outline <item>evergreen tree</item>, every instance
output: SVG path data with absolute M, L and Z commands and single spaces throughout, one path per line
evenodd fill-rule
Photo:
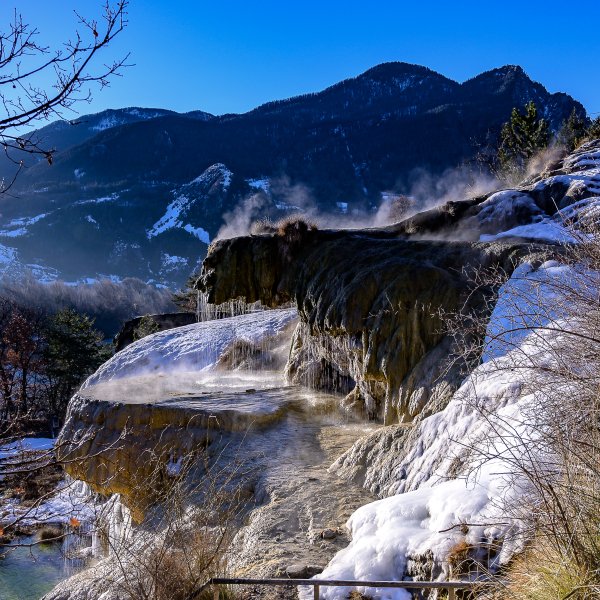
M 135 329 L 133 333 L 133 340 L 136 341 L 142 339 L 147 336 L 156 333 L 160 331 L 160 327 L 152 317 L 151 315 L 144 315 L 141 319 L 138 325 Z
M 588 120 L 580 115 L 574 107 L 568 119 L 563 124 L 558 134 L 558 143 L 560 144 L 569 151 L 571 151 L 576 148 L 587 135 L 588 125 Z
M 589 126 L 586 131 L 586 138 L 589 140 L 600 139 L 600 116 L 592 120 Z
M 498 154 L 501 171 L 506 175 L 523 173 L 528 160 L 538 152 L 548 146 L 550 135 L 548 122 L 542 118 L 538 118 L 538 111 L 534 102 L 530 101 L 525 105 L 523 115 L 517 108 L 513 108 L 510 120 L 503 125 L 500 136 L 500 144 Z
M 47 365 L 46 370 L 48 381 L 48 407 L 50 416 L 62 418 L 68 402 L 71 397 L 85 378 L 91 374 L 112 355 L 112 348 L 103 344 L 103 335 L 94 328 L 93 320 L 70 309 L 66 309 L 59 312 L 51 318 L 47 326 L 45 357 Z
M 186 312 L 195 313 L 197 309 L 197 295 L 198 293 L 195 287 L 196 282 L 200 274 L 195 272 L 188 277 L 184 288 L 174 293 L 172 297 L 173 303 L 177 305 L 182 311 Z

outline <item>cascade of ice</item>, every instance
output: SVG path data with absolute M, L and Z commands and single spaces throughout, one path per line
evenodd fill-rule
M 121 544 L 130 538 L 132 534 L 132 519 L 130 511 L 122 502 L 119 493 L 111 496 L 101 508 L 97 517 L 95 525 L 91 532 L 91 550 L 92 556 L 97 557 L 104 555 L 107 550 L 110 555 L 117 552 Z
M 309 324 L 300 323 L 294 335 L 289 361 L 286 367 L 286 378 L 293 383 L 298 383 L 312 389 L 325 389 L 334 393 L 349 394 L 355 387 L 364 400 L 367 413 L 376 413 L 376 403 L 372 394 L 374 386 L 387 386 L 384 382 L 364 381 L 364 353 L 362 341 L 345 333 L 334 335 L 312 330 Z
M 243 298 L 239 298 L 220 304 L 212 304 L 208 302 L 208 294 L 198 291 L 197 294 L 197 308 L 196 313 L 198 322 L 208 321 L 247 314 L 264 310 L 266 309 L 258 301 L 254 303 L 248 304 Z

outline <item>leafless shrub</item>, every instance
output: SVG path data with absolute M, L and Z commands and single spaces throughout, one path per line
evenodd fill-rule
M 309 221 L 302 215 L 290 215 L 277 222 L 276 227 L 276 232 L 278 236 L 283 238 L 290 243 L 301 241 L 308 231 L 315 231 L 317 227 L 316 223 Z
M 128 278 L 116 283 L 105 278 L 94 283 L 72 286 L 59 281 L 44 285 L 32 277 L 28 277 L 13 280 L 4 278 L 0 283 L 0 295 L 20 305 L 52 314 L 64 309 L 69 308 L 95 319 L 95 325 L 108 336 L 114 335 L 124 321 L 139 315 L 171 312 L 175 309 L 172 299 L 172 293 L 168 290 L 155 288 L 137 279 Z
M 267 218 L 264 218 L 253 222 L 250 227 L 250 231 L 249 231 L 251 235 L 258 235 L 271 234 L 277 232 L 277 225 Z
M 497 374 L 519 388 L 518 396 L 524 400 L 513 414 L 502 413 L 502 399 L 493 406 L 484 398 L 477 397 L 476 382 L 463 398 L 487 425 L 487 439 L 479 437 L 461 441 L 475 466 L 500 457 L 505 465 L 507 485 L 517 491 L 518 503 L 504 502 L 501 508 L 509 519 L 518 524 L 519 535 L 527 541 L 526 549 L 496 581 L 496 588 L 487 593 L 490 597 L 547 600 L 558 598 L 596 598 L 600 592 L 600 537 L 598 526 L 600 502 L 600 228 L 594 218 L 567 224 L 578 243 L 560 248 L 551 255 L 531 257 L 532 266 L 519 265 L 511 279 L 501 269 L 481 269 L 472 276 L 474 287 L 486 288 L 490 309 L 500 297 L 496 310 L 499 318 L 492 323 L 474 314 L 445 315 L 448 329 L 462 346 L 463 351 L 458 359 L 470 361 L 485 354 L 487 376 Z M 536 270 L 546 258 L 553 261 Z
M 49 526 L 51 525 L 42 527 L 38 533 L 39 542 L 48 543 L 61 540 L 63 536 L 63 532 L 62 529 L 56 526 Z
M 416 203 L 415 199 L 405 195 L 398 195 L 393 198 L 390 204 L 388 219 L 390 223 L 396 223 L 401 221 L 409 216 L 409 214 L 414 213 L 416 209 Z
M 91 88 L 96 85 L 101 88 L 108 86 L 112 76 L 119 75 L 126 64 L 127 56 L 108 63 L 97 63 L 98 58 L 127 25 L 128 0 L 121 0 L 114 3 L 107 0 L 100 4 L 101 11 L 100 18 L 81 15 L 75 11 L 77 28 L 72 37 L 53 48 L 40 44 L 40 32 L 37 27 L 26 22 L 16 9 L 7 29 L 0 31 L 0 101 L 3 111 L 0 121 L 0 142 L 6 155 L 16 166 L 15 178 L 23 167 L 25 158 L 29 155 L 44 159 L 51 165 L 56 149 L 48 147 L 44 139 L 23 133 L 26 129 L 52 117 L 65 119 L 65 114 L 73 115 L 76 105 L 81 102 L 89 102 L 91 98 Z M 14 182 L 14 177 L 11 183 L 0 183 L 0 193 L 6 192 Z
M 143 493 L 136 494 L 134 510 L 143 509 L 143 518 L 131 528 L 128 535 L 117 539 L 105 536 L 113 569 L 112 584 L 120 599 L 179 600 L 213 598 L 212 591 L 201 591 L 203 584 L 211 577 L 225 575 L 227 567 L 225 556 L 226 550 L 241 522 L 248 500 L 248 495 L 243 486 L 245 476 L 243 464 L 210 465 L 202 452 L 194 452 L 181 459 L 170 472 L 165 472 L 165 456 L 155 455 L 155 467 L 149 477 L 146 473 L 143 480 L 133 484 L 138 488 L 143 485 Z
M 311 233 L 317 229 L 316 224 L 309 222 L 301 215 L 291 215 L 277 222 L 277 229 L 276 234 L 278 241 L 278 250 L 280 255 L 285 262 L 292 262 L 299 249 L 304 245 L 309 238 Z

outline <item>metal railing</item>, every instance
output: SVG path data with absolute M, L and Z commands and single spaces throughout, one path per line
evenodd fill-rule
M 314 600 L 320 600 L 320 587 L 358 587 L 381 588 L 402 588 L 411 590 L 430 589 L 440 589 L 448 591 L 448 600 L 456 600 L 456 590 L 469 590 L 481 585 L 481 582 L 455 581 L 369 581 L 343 580 L 307 579 L 274 578 L 267 579 L 233 578 L 216 578 L 209 579 L 189 598 L 192 600 L 205 590 L 212 588 L 214 592 L 214 600 L 219 600 L 220 596 L 219 585 L 250 585 L 273 586 L 312 586 Z

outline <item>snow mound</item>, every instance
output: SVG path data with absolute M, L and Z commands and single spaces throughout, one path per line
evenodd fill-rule
M 268 310 L 217 320 L 197 323 L 152 334 L 126 347 L 101 366 L 83 385 L 83 389 L 99 383 L 121 378 L 150 374 L 206 371 L 214 367 L 222 353 L 236 340 L 243 340 L 256 344 L 282 331 L 297 318 L 296 308 Z
M 36 526 L 52 524 L 70 524 L 73 518 L 80 522 L 93 522 L 96 509 L 96 498 L 87 484 L 82 481 L 75 481 L 67 477 L 65 481 L 61 482 L 53 494 L 42 501 L 31 506 L 25 506 L 15 499 L 10 499 L 2 504 L 2 512 L 0 516 L 0 523 L 6 525 L 18 521 L 21 526 Z
M 519 237 L 545 242 L 569 244 L 576 244 L 588 238 L 589 234 L 581 230 L 581 225 L 589 224 L 593 221 L 600 221 L 600 197 L 591 197 L 577 202 L 557 212 L 554 217 L 541 218 L 536 222 L 511 228 L 496 234 L 484 234 L 480 235 L 480 241 L 487 242 L 504 238 Z
M 543 211 L 536 205 L 532 197 L 525 193 L 515 190 L 510 189 L 500 191 L 493 194 L 483 202 L 481 203 L 478 218 L 481 227 L 484 228 L 487 226 L 495 228 L 503 223 L 510 223 L 516 220 L 520 217 L 528 219 L 532 216 L 541 215 Z

